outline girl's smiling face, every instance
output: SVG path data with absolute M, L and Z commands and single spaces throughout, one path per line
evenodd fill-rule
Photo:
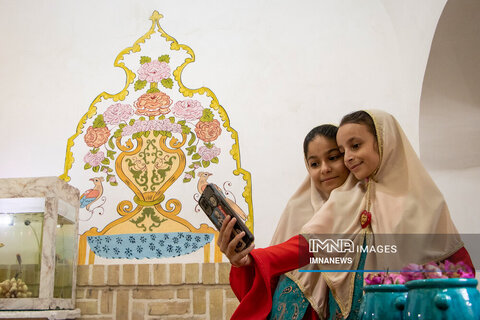
M 308 150 L 306 155 L 307 169 L 310 176 L 313 181 L 315 186 L 318 191 L 329 196 L 330 192 L 344 183 L 348 176 L 349 172 L 344 164 L 343 157 L 337 146 L 335 140 L 319 135 L 318 135 L 308 143 Z
M 340 152 L 344 153 L 344 159 L 345 165 L 354 175 L 358 180 L 365 179 L 375 172 L 380 163 L 380 158 L 378 150 L 378 144 L 376 139 L 365 124 L 347 123 L 340 126 L 337 133 L 337 142 Z

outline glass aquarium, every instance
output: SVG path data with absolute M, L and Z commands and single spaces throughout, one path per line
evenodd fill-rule
M 74 308 L 77 253 L 77 243 L 76 238 L 78 226 L 77 221 L 79 203 L 78 199 L 79 191 L 56 177 L 39 178 L 0 179 L 0 310 L 31 310 L 70 309 Z
M 21 203 L 19 199 L 0 199 L 0 255 L 1 259 L 0 270 L 0 298 L 17 298 L 38 297 L 39 291 L 42 244 L 44 199 L 21 199 L 25 201 Z M 25 207 L 26 202 L 30 204 L 29 208 Z

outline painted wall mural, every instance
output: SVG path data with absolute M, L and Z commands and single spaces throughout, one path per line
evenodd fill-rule
M 207 183 L 216 183 L 232 204 L 242 211 L 248 227 L 253 231 L 253 216 L 250 173 L 241 167 L 238 134 L 230 125 L 228 115 L 212 91 L 205 87 L 194 89 L 187 88 L 182 81 L 182 72 L 188 64 L 196 61 L 193 49 L 179 43 L 161 28 L 159 21 L 163 16 L 155 11 L 151 17 L 152 25 L 149 31 L 116 57 L 114 65 L 123 69 L 126 76 L 126 86 L 116 94 L 102 93 L 97 96 L 77 126 L 75 134 L 68 140 L 64 173 L 60 177 L 81 189 L 79 233 L 79 264 L 126 262 L 122 259 L 160 259 L 164 262 L 221 262 L 222 255 L 215 243 L 218 233 L 196 203 Z

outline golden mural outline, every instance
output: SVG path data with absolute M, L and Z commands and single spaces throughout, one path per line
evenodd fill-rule
M 190 57 L 185 59 L 183 63 L 173 71 L 173 76 L 179 86 L 179 92 L 186 97 L 192 97 L 196 92 L 200 95 L 205 95 L 211 98 L 210 108 L 217 110 L 227 131 L 231 133 L 231 138 L 235 141 L 232 145 L 230 153 L 236 164 L 236 169 L 232 171 L 234 175 L 241 175 L 246 184 L 242 195 L 248 206 L 248 216 L 246 224 L 249 229 L 253 232 L 253 208 L 252 195 L 251 174 L 241 167 L 240 151 L 237 131 L 231 128 L 229 119 L 225 110 L 220 104 L 215 94 L 208 87 L 203 87 L 196 89 L 187 88 L 183 83 L 181 79 L 182 72 L 187 65 L 195 61 L 195 55 L 192 49 L 186 45 L 177 43 L 176 39 L 167 34 L 161 27 L 159 21 L 164 16 L 155 10 L 150 18 L 152 25 L 146 34 L 139 38 L 133 45 L 121 51 L 117 56 L 114 62 L 114 67 L 119 67 L 124 70 L 126 77 L 126 82 L 124 88 L 116 94 L 110 94 L 104 91 L 98 95 L 90 105 L 88 110 L 81 119 L 76 128 L 76 132 L 68 139 L 65 159 L 64 172 L 58 177 L 67 182 L 71 180 L 68 174 L 73 165 L 74 159 L 73 153 L 71 149 L 74 145 L 74 141 L 83 131 L 84 126 L 89 119 L 96 115 L 97 111 L 96 104 L 104 100 L 111 99 L 114 101 L 123 101 L 128 94 L 128 88 L 133 82 L 136 76 L 134 72 L 125 66 L 123 60 L 125 55 L 141 51 L 140 44 L 145 43 L 155 32 L 156 25 L 160 34 L 167 42 L 171 42 L 170 49 L 176 51 L 183 49 Z M 86 237 L 90 235 L 96 235 L 103 234 L 113 227 L 125 221 L 139 212 L 144 205 L 140 204 L 133 210 L 131 201 L 126 207 L 130 207 L 131 212 L 124 212 L 126 201 L 122 201 L 118 204 L 117 209 L 121 207 L 124 214 L 121 218 L 113 221 L 109 224 L 99 233 L 97 228 L 92 228 L 87 231 L 80 237 L 79 249 L 79 263 L 85 263 L 86 255 Z M 191 230 L 194 228 L 198 232 L 206 232 L 206 229 L 213 229 L 202 223 L 199 229 L 197 229 L 187 221 L 183 219 L 188 225 L 183 224 Z M 214 256 L 214 262 L 221 261 L 221 253 L 215 245 Z M 209 242 L 205 247 L 204 255 L 205 261 L 209 261 L 210 257 Z M 166 214 L 171 219 L 175 220 L 179 219 L 167 211 L 161 210 L 162 214 Z M 90 250 L 89 257 L 89 263 L 93 263 L 94 257 L 93 251 Z M 166 202 L 167 207 L 172 204 L 172 199 Z M 215 236 L 215 244 L 219 233 L 218 232 L 214 232 Z

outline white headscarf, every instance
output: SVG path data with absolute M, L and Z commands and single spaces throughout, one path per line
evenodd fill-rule
M 325 201 L 326 197 L 318 192 L 309 176 L 307 176 L 298 189 L 292 196 L 288 202 L 281 216 L 274 234 L 271 241 L 270 245 L 275 245 L 283 242 L 300 233 L 300 231 L 305 224 L 312 218 L 315 212 L 319 210 Z

